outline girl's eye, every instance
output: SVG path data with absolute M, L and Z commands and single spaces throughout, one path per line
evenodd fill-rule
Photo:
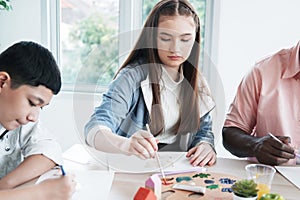
M 189 39 L 183 39 L 180 41 L 185 42 L 189 42 L 191 40 Z
M 185 37 L 182 37 L 181 40 L 183 42 L 189 42 L 193 39 L 189 36 Z
M 163 41 L 166 42 L 171 40 L 172 39 L 166 38 L 159 38 Z

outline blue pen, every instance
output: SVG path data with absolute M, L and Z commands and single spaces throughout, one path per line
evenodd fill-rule
M 62 175 L 65 176 L 66 174 L 64 169 L 62 165 L 59 165 L 60 168 L 62 172 Z

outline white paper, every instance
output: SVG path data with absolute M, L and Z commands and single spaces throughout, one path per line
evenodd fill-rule
M 90 154 L 85 148 L 83 145 L 79 144 L 74 144 L 76 145 L 71 146 L 68 150 L 63 153 L 62 157 L 65 159 L 71 160 L 72 161 L 77 162 L 81 164 L 87 164 L 92 158 Z
M 300 189 L 300 180 L 298 175 L 300 174 L 300 167 L 296 166 L 297 167 L 291 166 L 275 166 L 275 167 L 278 171 L 279 172 L 285 177 L 292 183 L 297 187 Z
M 107 156 L 108 162 L 110 169 L 117 172 L 136 173 L 160 172 L 160 169 L 156 159 L 155 158 L 143 160 L 135 156 L 129 156 L 118 154 L 111 154 Z M 188 158 L 185 158 L 186 152 L 167 152 L 158 152 L 161 164 L 165 172 L 173 172 L 185 170 L 202 170 L 203 168 L 198 166 L 194 167 L 190 164 Z
M 85 164 L 92 162 L 96 162 L 109 167 L 109 170 L 112 170 L 116 172 L 137 173 L 148 173 L 150 172 L 159 173 L 160 171 L 158 164 L 155 158 L 147 159 L 143 160 L 135 156 L 128 156 L 121 154 L 116 154 L 104 153 L 88 147 L 84 146 L 81 144 L 75 144 L 64 153 L 63 154 L 63 158 L 80 163 Z M 186 156 L 186 152 L 171 152 L 163 151 L 158 153 L 161 164 L 165 172 L 172 172 L 190 170 L 197 170 L 197 171 L 206 169 L 198 166 L 194 167 L 189 163 L 189 159 Z
M 64 159 L 79 163 L 79 164 L 88 165 L 95 165 L 93 164 L 104 166 L 106 170 L 108 167 L 107 158 L 107 154 L 103 152 L 97 150 L 88 146 L 80 144 L 73 144 L 69 149 L 64 152 L 62 156 Z
M 85 199 L 90 200 L 108 199 L 110 191 L 114 176 L 114 173 L 110 171 L 88 170 L 86 171 L 79 171 L 75 172 L 76 180 L 79 185 L 79 186 L 72 198 L 72 200 L 81 200 Z
M 53 169 L 46 172 L 42 175 L 39 178 L 36 182 L 35 184 L 37 184 L 45 180 L 53 178 L 57 178 L 61 176 L 62 174 L 61 170 L 58 167 L 57 169 Z
M 91 200 L 108 199 L 110 191 L 114 176 L 114 172 L 109 171 L 91 170 L 80 170 L 78 171 L 73 171 L 71 172 L 75 174 L 75 179 L 77 183 L 76 191 L 75 192 L 72 198 L 72 200 L 81 200 L 86 199 Z M 47 179 L 56 178 L 61 176 L 61 172 L 60 169 L 54 169 L 49 171 L 44 174 L 37 180 L 36 184 L 42 181 Z

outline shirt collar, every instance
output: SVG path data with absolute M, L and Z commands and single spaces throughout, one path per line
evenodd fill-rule
M 141 82 L 141 87 L 145 102 L 147 108 L 149 113 L 151 113 L 152 102 L 153 98 L 152 94 L 152 90 L 150 82 L 149 75 L 147 75 L 146 79 Z M 169 81 L 171 81 L 172 80 L 174 87 L 182 82 L 184 77 L 183 76 L 183 70 L 181 65 L 180 72 L 180 77 L 178 82 L 173 81 L 174 80 L 170 77 L 166 71 L 162 65 L 162 76 L 166 76 L 165 79 L 171 79 Z M 163 80 L 165 81 L 167 80 Z
M 282 78 L 291 78 L 297 75 L 300 71 L 300 52 L 299 50 L 300 46 L 300 40 L 297 45 L 291 48 L 291 53 L 289 59 L 288 65 L 283 73 Z

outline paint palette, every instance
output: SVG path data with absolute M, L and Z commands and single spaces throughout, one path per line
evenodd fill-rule
M 170 174 L 166 174 L 166 179 L 172 179 L 172 183 L 167 185 L 161 184 L 161 200 L 190 200 L 194 199 L 209 200 L 230 200 L 234 197 L 231 188 L 232 184 L 241 178 L 238 178 L 227 174 L 223 174 L 211 172 L 206 172 L 192 171 L 190 172 L 174 173 Z M 171 188 L 176 184 L 192 186 L 200 186 L 206 189 L 204 194 L 189 191 L 176 189 Z

